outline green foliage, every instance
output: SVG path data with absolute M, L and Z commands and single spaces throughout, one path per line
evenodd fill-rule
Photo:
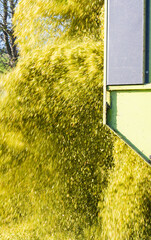
M 103 47 L 101 43 L 88 40 L 90 41 L 78 43 L 73 41 L 58 45 L 46 45 L 43 49 L 33 51 L 31 56 L 22 59 L 15 70 L 3 78 L 5 91 L 1 100 L 0 108 L 1 150 L 1 156 L 0 160 L 1 164 L 0 173 L 1 183 L 0 190 L 1 194 L 0 199 L 0 213 L 1 217 L 0 221 L 3 232 L 5 231 L 11 239 L 24 239 L 24 231 L 30 239 L 50 239 L 54 236 L 55 239 L 88 239 L 88 231 L 93 236 L 95 231 L 89 229 L 91 225 L 95 225 L 97 221 L 98 209 L 98 202 L 100 199 L 100 195 L 107 185 L 108 170 L 112 167 L 112 143 L 109 131 L 103 127 L 102 120 L 102 101 Z M 3 226 L 10 224 L 17 224 L 18 229 L 22 228 L 25 221 L 25 227 L 21 235 L 20 230 L 15 230 L 16 234 L 14 237 L 10 235 L 13 227 L 10 227 L 11 231 Z
M 118 139 L 115 144 L 114 156 L 115 160 L 115 167 L 110 176 L 110 179 L 108 187 L 106 191 L 104 202 L 104 207 L 101 213 L 101 216 L 103 220 L 102 227 L 103 230 L 101 239 L 116 240 L 127 240 L 132 239 L 136 240 L 141 239 L 145 240 L 150 239 L 151 227 L 151 190 L 150 186 L 151 182 L 150 175 L 151 177 L 151 168 L 132 150 L 120 140 Z
M 3 72 L 4 73 L 5 70 L 3 65 L 0 61 L 0 76 Z
M 5 73 L 10 70 L 9 62 L 9 58 L 7 54 L 3 53 L 0 52 L 0 75 L 4 73 Z

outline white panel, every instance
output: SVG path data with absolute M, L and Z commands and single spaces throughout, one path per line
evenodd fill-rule
M 144 0 L 108 0 L 108 19 L 107 42 L 107 85 L 112 85 L 143 84 L 144 80 L 143 74 L 144 68 L 144 50 L 143 52 L 144 44 Z

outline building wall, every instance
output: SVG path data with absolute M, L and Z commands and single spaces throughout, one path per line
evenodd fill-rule
M 145 89 L 145 84 L 143 90 L 141 86 L 137 86 L 135 90 L 128 87 L 122 90 L 121 91 L 120 87 L 116 89 L 114 87 L 107 92 L 108 96 L 107 100 L 108 102 L 107 119 L 107 123 L 114 131 L 120 135 L 123 140 L 124 140 L 140 154 L 144 158 L 148 159 L 151 154 L 151 89 L 149 89 L 150 83 L 147 87 L 148 89 Z

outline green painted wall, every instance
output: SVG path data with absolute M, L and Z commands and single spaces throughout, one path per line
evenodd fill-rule
M 110 94 L 110 107 L 107 112 L 107 124 L 121 136 L 123 140 L 124 140 L 139 153 L 143 157 L 147 160 L 151 154 L 151 88 L 146 90 L 114 90 L 107 93 Z
M 150 20 L 149 29 L 149 36 L 150 34 L 149 39 L 149 47 L 150 45 L 149 50 L 151 50 L 151 0 L 150 2 L 150 17 L 149 22 Z M 150 65 L 151 61 L 151 51 L 149 51 L 149 83 L 151 83 L 151 63 Z

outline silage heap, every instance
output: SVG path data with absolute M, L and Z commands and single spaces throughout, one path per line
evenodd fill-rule
M 0 109 L 1 131 L 1 166 L 0 170 L 1 184 L 1 196 L 0 200 L 1 222 L 1 226 L 5 225 L 24 224 L 26 225 L 20 234 L 22 239 L 26 239 L 25 236 L 29 234 L 30 238 L 38 236 L 42 239 L 66 232 L 67 236 L 61 235 L 60 239 L 66 239 L 73 235 L 75 239 L 84 238 L 84 229 L 88 229 L 92 224 L 96 223 L 98 212 L 98 203 L 102 191 L 107 184 L 108 169 L 112 166 L 112 155 L 111 157 L 112 144 L 109 140 L 109 131 L 105 130 L 102 124 L 102 82 L 101 80 L 103 72 L 103 48 L 102 44 L 98 42 L 89 41 L 78 44 L 74 42 L 68 42 L 61 45 L 46 46 L 42 50 L 34 51 L 31 56 L 28 56 L 22 60 L 14 71 L 3 78 L 5 94 L 1 99 Z M 15 231 L 20 231 L 17 227 Z

